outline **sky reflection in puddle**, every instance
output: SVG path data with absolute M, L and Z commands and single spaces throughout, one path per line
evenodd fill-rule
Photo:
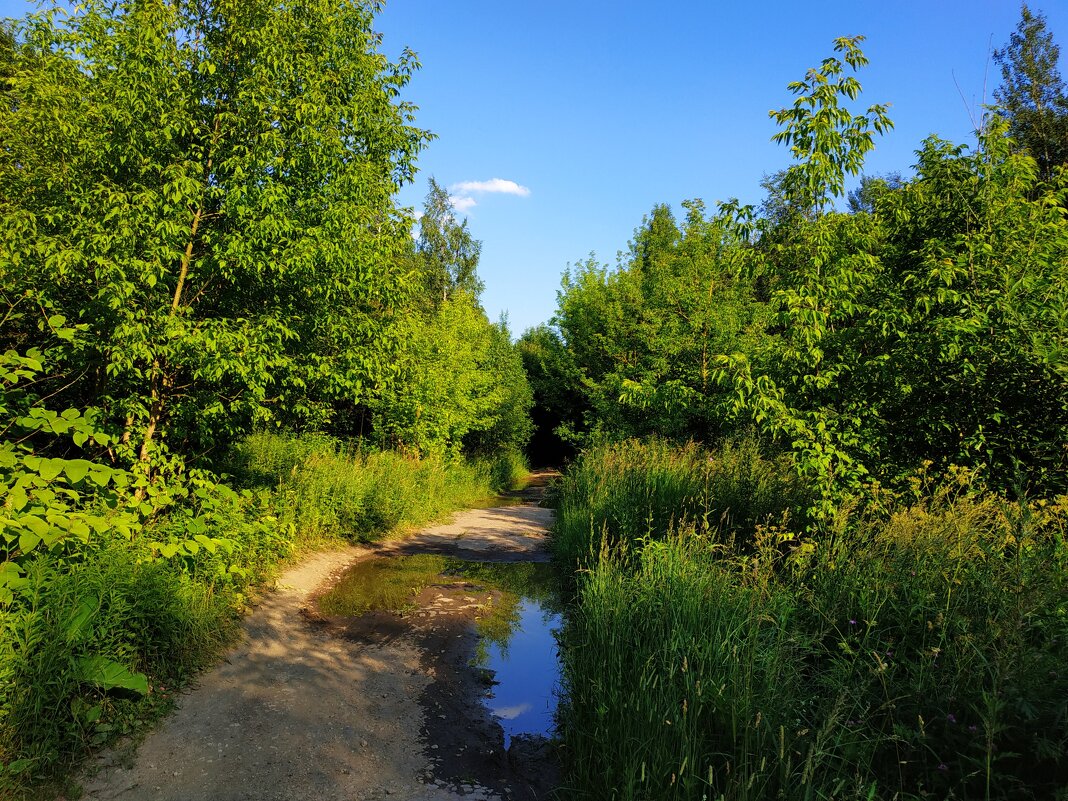
M 553 717 L 557 702 L 556 691 L 559 674 L 559 663 L 555 633 L 562 626 L 561 615 L 546 608 L 537 600 L 523 597 L 517 607 L 518 619 L 505 645 L 493 640 L 487 643 L 484 660 L 479 663 L 494 672 L 496 682 L 486 703 L 491 712 L 497 717 L 505 733 L 505 749 L 510 745 L 511 738 L 517 734 L 552 735 Z
M 475 618 L 480 641 L 472 664 L 492 672 L 494 684 L 484 701 L 504 729 L 506 749 L 516 734 L 552 735 L 560 668 L 555 632 L 562 626 L 559 584 L 551 564 L 528 562 L 475 562 L 427 553 L 361 561 L 348 569 L 335 586 L 318 598 L 317 605 L 323 615 L 358 617 L 370 611 L 436 616 L 478 608 Z M 427 589 L 437 595 L 429 606 L 416 600 Z

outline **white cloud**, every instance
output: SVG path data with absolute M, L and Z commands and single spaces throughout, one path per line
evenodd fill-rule
M 460 195 L 467 196 L 474 193 L 492 193 L 509 194 L 524 197 L 531 195 L 530 189 L 513 181 L 499 178 L 493 178 L 486 181 L 465 181 L 452 185 L 450 189 Z
M 492 707 L 491 712 L 498 717 L 505 720 L 513 720 L 532 709 L 531 703 L 522 703 L 513 706 L 499 707 Z
M 454 209 L 458 212 L 463 213 L 468 211 L 472 208 L 477 205 L 476 199 L 472 197 L 464 195 L 450 195 L 449 199 Z

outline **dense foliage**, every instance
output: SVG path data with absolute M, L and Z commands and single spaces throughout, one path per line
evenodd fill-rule
M 889 120 L 884 105 L 852 112 L 861 87 L 852 73 L 866 63 L 857 38 L 836 41 L 836 54 L 790 87 L 794 104 L 772 113 L 795 163 L 765 180 L 768 196 L 758 209 L 727 202 L 710 216 L 693 200 L 680 227 L 666 206 L 655 206 L 614 271 L 590 261 L 565 274 L 553 324 L 527 333 L 521 346 L 546 426 L 561 440 L 585 448 L 562 483 L 553 543 L 559 561 L 578 568 L 575 605 L 563 637 L 566 697 L 560 717 L 569 785 L 585 798 L 961 798 L 1012 799 L 1062 798 L 1068 790 L 1068 688 L 1062 668 L 1068 636 L 1068 171 L 1056 137 L 1068 121 L 1052 38 L 1025 5 L 1020 27 L 998 59 L 1005 71 L 999 113 L 986 119 L 972 148 L 931 137 L 920 146 L 912 176 L 863 177 L 841 212 L 834 207 Z
M 491 324 L 478 302 L 478 245 L 434 182 L 417 244 L 412 239 L 413 214 L 395 200 L 432 135 L 414 125 L 414 107 L 400 95 L 418 64 L 410 51 L 393 63 L 382 54 L 373 25 L 378 3 L 354 0 L 119 2 L 88 1 L 68 10 L 58 3 L 0 28 L 0 614 L 0 795 L 22 786 L 166 706 L 167 690 L 207 663 L 227 641 L 249 595 L 283 558 L 324 539 L 367 539 L 439 516 L 515 482 L 528 432 L 531 393 L 505 323 Z
M 476 272 L 481 244 L 471 236 L 466 220 L 459 221 L 446 192 L 432 178 L 419 223 L 419 239 L 409 256 L 419 290 L 397 328 L 399 342 L 392 380 L 383 383 L 371 404 L 378 442 L 423 453 L 491 453 L 503 449 L 521 452 L 531 434 L 529 415 L 533 399 L 518 349 L 513 345 L 505 319 L 492 324 L 478 301 L 483 285 Z
M 85 324 L 84 335 L 61 355 L 68 370 L 83 377 L 68 392 L 80 404 L 100 406 L 146 461 L 162 431 L 182 450 L 206 447 L 268 419 L 319 422 L 331 404 L 364 396 L 390 364 L 390 314 L 404 297 L 399 255 L 407 239 L 408 221 L 394 209 L 393 194 L 414 171 L 414 159 L 428 135 L 410 124 L 412 108 L 395 100 L 416 65 L 410 53 L 393 65 L 377 53 L 370 12 L 363 4 L 310 1 L 283 6 L 265 2 L 84 4 L 70 17 L 51 11 L 20 22 L 15 73 L 0 114 L 0 269 L 8 314 L 3 335 L 15 347 L 35 344 L 39 308 Z
M 553 330 L 527 335 L 551 353 L 557 376 L 570 376 L 571 405 L 556 412 L 560 434 L 630 436 L 651 434 L 711 441 L 750 426 L 795 455 L 798 469 L 821 492 L 811 512 L 827 516 L 839 500 L 877 482 L 893 485 L 926 460 L 981 468 L 982 479 L 1001 491 L 1051 495 L 1068 490 L 1068 359 L 1068 222 L 1064 214 L 1068 181 L 1063 170 L 1044 181 L 1032 157 L 1015 146 L 1001 118 L 992 119 L 973 149 L 930 138 L 920 147 L 915 175 L 907 180 L 866 180 L 845 214 L 829 207 L 879 131 L 891 124 L 880 105 L 854 116 L 841 105 L 858 94 L 860 85 L 845 70 L 865 63 L 854 40 L 840 40 L 844 63 L 833 57 L 790 89 L 799 96 L 793 106 L 774 113 L 797 162 L 768 183 L 774 193 L 762 212 L 728 203 L 709 219 L 698 201 L 685 204 L 689 217 L 680 229 L 665 206 L 658 206 L 637 231 L 627 256 L 615 271 L 589 262 L 565 274 Z
M 1068 502 L 1013 504 L 974 488 L 971 474 L 959 470 L 945 481 L 918 474 L 902 497 L 882 499 L 895 510 L 841 510 L 833 530 L 816 540 L 799 537 L 779 513 L 783 505 L 796 502 L 796 475 L 787 462 L 762 459 L 749 448 L 702 451 L 632 443 L 587 451 L 562 485 L 560 555 L 590 565 L 578 576 L 577 601 L 562 639 L 566 696 L 560 717 L 571 783 L 581 797 L 621 799 L 1060 798 L 1068 784 L 1068 673 Z

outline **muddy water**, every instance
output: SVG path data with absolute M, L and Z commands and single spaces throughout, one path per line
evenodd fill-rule
M 561 627 L 561 602 L 552 565 L 532 562 L 476 562 L 430 553 L 373 558 L 353 565 L 332 588 L 317 599 L 318 618 L 343 637 L 379 642 L 402 636 L 415 636 L 424 655 L 424 669 L 433 680 L 421 699 L 426 721 L 423 731 L 435 778 L 453 782 L 472 776 L 487 786 L 526 786 L 538 797 L 546 788 L 534 789 L 533 777 L 549 786 L 556 771 L 551 742 L 560 668 L 554 632 Z

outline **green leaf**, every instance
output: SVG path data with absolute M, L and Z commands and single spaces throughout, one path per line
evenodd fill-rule
M 65 634 L 68 643 L 72 642 L 80 637 L 88 628 L 90 622 L 99 608 L 99 599 L 94 596 L 88 596 L 80 601 L 77 608 L 68 623 Z
M 69 521 L 69 533 L 85 542 L 91 533 L 90 527 L 84 519 L 74 518 Z
M 24 570 L 15 563 L 10 561 L 0 562 L 0 586 L 9 586 L 25 579 L 22 578 Z
M 143 695 L 148 693 L 148 683 L 147 678 L 144 674 L 132 672 L 120 663 L 102 656 L 90 656 L 78 659 L 76 663 L 77 668 L 76 675 L 80 681 L 105 689 L 113 689 L 117 688 L 129 690 Z
M 202 534 L 197 534 L 192 538 L 197 542 L 201 544 L 208 552 L 213 554 L 216 553 L 217 547 L 217 543 L 211 538 Z
M 103 468 L 96 464 L 93 469 L 89 471 L 88 475 L 91 480 L 102 487 L 107 485 L 111 476 L 111 469 Z
M 34 760 L 30 759 L 17 759 L 3 766 L 3 771 L 12 776 L 16 776 L 25 772 L 33 765 Z
M 58 477 L 63 472 L 65 465 L 65 461 L 61 459 L 43 459 L 40 464 L 39 473 L 41 477 L 47 481 L 51 481 Z
M 64 471 L 72 483 L 77 483 L 85 478 L 93 464 L 92 462 L 83 459 L 67 460 L 64 466 Z
M 17 520 L 24 527 L 29 529 L 39 537 L 43 537 L 48 531 L 50 527 L 46 521 L 35 515 L 27 514 Z
M 28 501 L 28 496 L 21 487 L 17 487 L 9 492 L 7 502 L 10 506 L 11 510 L 17 512 L 21 511 L 26 505 Z

